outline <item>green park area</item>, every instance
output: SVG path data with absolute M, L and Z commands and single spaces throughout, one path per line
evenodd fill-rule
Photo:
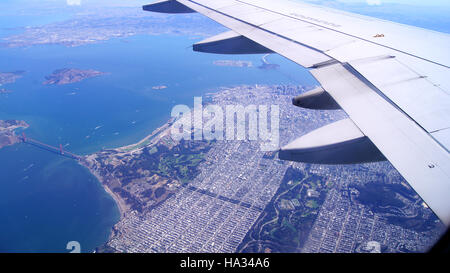
M 320 207 L 324 200 L 328 191 L 334 184 L 327 182 L 325 178 L 312 174 L 308 174 L 296 169 L 291 168 L 286 171 L 284 179 L 279 189 L 273 198 L 238 248 L 239 252 L 259 252 L 263 251 L 278 252 L 298 252 L 303 246 L 306 240 L 310 230 L 319 212 Z

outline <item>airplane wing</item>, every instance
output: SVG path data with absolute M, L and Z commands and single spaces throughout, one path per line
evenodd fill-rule
M 280 158 L 305 162 L 332 164 L 370 162 L 388 159 L 446 226 L 450 225 L 450 82 L 450 35 L 433 31 L 303 3 L 276 0 L 168 0 L 143 6 L 144 10 L 171 13 L 198 12 L 227 27 L 230 31 L 207 39 L 194 45 L 194 50 L 208 52 L 230 54 L 275 52 L 310 70 L 322 87 L 294 98 L 293 103 L 298 106 L 316 109 L 334 109 L 339 106 L 348 114 L 349 118 L 318 129 L 292 142 L 280 150 Z

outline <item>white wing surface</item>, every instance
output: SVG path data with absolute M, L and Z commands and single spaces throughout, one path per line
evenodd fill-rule
M 446 225 L 450 225 L 450 50 L 450 35 L 433 31 L 312 5 L 282 0 L 169 0 L 144 6 L 145 10 L 171 13 L 198 12 L 229 28 L 230 32 L 208 39 L 193 46 L 197 51 L 224 53 L 229 54 L 275 52 L 310 70 L 312 74 L 324 88 L 296 98 L 296 105 L 308 105 L 308 108 L 326 109 L 331 99 L 348 114 L 349 120 L 325 127 L 300 138 L 280 150 L 280 158 L 299 161 L 321 163 L 351 163 L 376 161 L 386 157 Z

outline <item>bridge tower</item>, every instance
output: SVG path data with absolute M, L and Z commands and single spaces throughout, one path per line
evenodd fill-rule
M 64 155 L 64 152 L 62 144 L 59 145 L 60 150 L 60 154 L 63 155 Z
M 26 142 L 27 139 L 26 136 L 25 132 L 22 132 L 22 141 L 25 142 Z

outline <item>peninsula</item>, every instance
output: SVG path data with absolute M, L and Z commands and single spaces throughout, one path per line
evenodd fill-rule
M 105 189 L 115 200 L 123 217 L 133 211 L 144 213 L 148 212 L 171 196 L 185 183 L 197 174 L 196 166 L 202 161 L 202 155 L 211 147 L 209 142 L 174 142 L 170 136 L 170 121 L 154 131 L 148 136 L 138 143 L 114 149 L 104 150 L 85 157 L 80 163 L 91 171 L 103 185 Z
M 26 47 L 38 45 L 61 45 L 69 47 L 73 47 L 103 42 L 115 38 L 124 38 L 139 35 L 159 35 L 163 34 L 184 35 L 207 37 L 225 29 L 221 26 L 199 15 L 190 15 L 180 16 L 161 14 L 152 14 L 133 7 L 102 7 L 102 9 L 91 9 L 80 6 L 79 8 L 83 10 L 73 15 L 70 19 L 37 26 L 18 28 L 23 31 L 7 37 L 0 38 L 0 47 L 7 47 L 11 48 L 20 47 Z M 186 24 L 186 20 L 189 20 L 189 24 Z
M 21 141 L 20 140 L 16 135 L 14 131 L 19 128 L 28 128 L 29 126 L 25 121 L 13 120 L 0 120 L 0 149 L 6 146 L 9 146 L 17 143 Z
M 80 163 L 88 168 L 99 180 L 116 201 L 122 213 L 121 218 L 113 227 L 111 236 L 105 244 L 97 248 L 96 252 L 315 252 L 330 245 L 342 252 L 357 251 L 373 241 L 379 242 L 385 252 L 412 251 L 423 249 L 439 235 L 440 223 L 429 209 L 423 206 L 421 201 L 414 191 L 400 180 L 393 167 L 385 163 L 348 166 L 318 166 L 278 160 L 274 152 L 260 151 L 261 140 L 250 141 L 198 140 L 175 141 L 170 135 L 171 127 L 175 120 L 171 119 L 138 143 L 114 149 L 103 150 L 81 158 Z M 208 101 L 222 107 L 232 104 L 257 105 L 280 105 L 280 144 L 284 145 L 292 138 L 344 117 L 344 112 L 329 113 L 292 107 L 291 100 L 293 96 L 311 89 L 299 86 L 274 86 L 257 85 L 224 88 L 218 92 L 208 94 Z M 329 230 L 323 223 L 335 223 L 339 226 L 352 227 L 364 223 L 362 227 L 350 235 Z M 329 234 L 318 241 L 314 234 Z M 371 181 L 386 181 L 382 186 Z M 342 213 L 348 210 L 349 204 L 353 214 Z M 415 238 L 425 238 L 419 245 Z M 376 200 L 384 200 L 381 207 Z M 397 192 L 395 196 L 386 192 Z
M 12 93 L 12 91 L 4 88 L 3 88 L 1 89 L 0 90 L 0 94 L 5 94 Z
M 236 238 L 221 251 L 229 252 L 237 248 L 240 242 L 276 191 L 288 164 L 263 157 L 265 153 L 259 150 L 259 141 L 248 142 L 209 140 L 190 141 L 186 140 L 175 141 L 170 135 L 174 118 L 137 143 L 113 149 L 106 149 L 84 157 L 79 162 L 100 180 L 107 192 L 114 198 L 121 212 L 121 219 L 113 228 L 109 240 L 103 245 L 97 248 L 95 252 L 153 252 L 176 251 L 160 245 L 158 241 L 164 239 L 159 234 L 178 232 L 169 238 L 177 239 L 183 233 L 164 225 L 183 221 L 187 225 L 179 225 L 190 229 L 186 233 L 191 243 L 197 240 L 199 245 L 206 247 L 208 239 L 217 240 L 221 238 Z M 281 94 L 286 97 L 284 105 L 286 110 L 292 110 L 289 103 L 292 95 L 300 92 L 299 88 L 295 87 L 255 85 L 224 88 L 220 92 L 208 94 L 208 100 L 222 107 L 230 103 L 246 101 L 250 104 L 259 104 L 278 101 Z M 220 222 L 232 224 L 233 228 L 221 229 L 217 226 Z M 145 240 L 140 239 L 143 233 L 149 232 L 154 235 L 145 235 Z M 191 194 L 194 198 L 199 204 L 191 204 Z M 244 171 L 253 175 L 247 178 L 243 176 Z M 213 221 L 210 226 L 205 221 L 210 219 Z M 269 177 L 261 183 L 261 177 Z M 205 232 L 217 235 L 208 235 L 204 238 Z M 170 239 L 169 245 L 176 243 Z M 242 164 L 244 157 L 247 163 Z
M 15 71 L 13 72 L 0 72 L 0 85 L 11 83 L 13 83 L 18 79 L 22 77 L 25 72 L 23 71 Z M 1 93 L 2 93 L 1 89 L 0 92 Z

